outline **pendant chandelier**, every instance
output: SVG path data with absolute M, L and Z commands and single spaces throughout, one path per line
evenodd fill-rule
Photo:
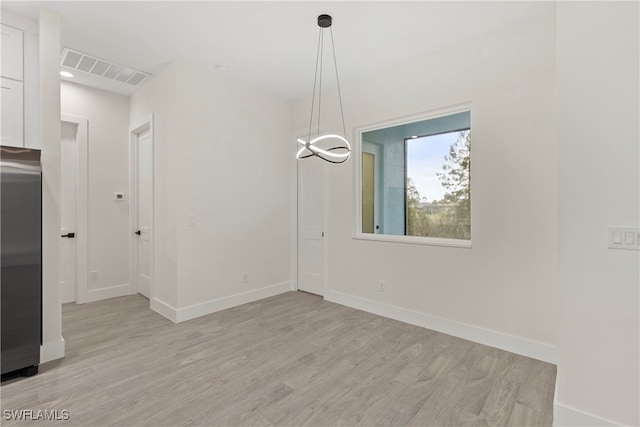
M 309 130 L 306 141 L 300 138 L 296 141 L 302 146 L 296 155 L 297 159 L 303 159 L 311 157 L 317 157 L 329 163 L 338 164 L 346 162 L 350 158 L 351 149 L 350 145 L 346 138 L 346 131 L 338 73 L 332 29 L 331 30 L 332 18 L 330 15 L 323 14 L 318 17 L 317 22 L 319 27 L 318 46 L 316 58 L 316 64 L 309 125 Z M 329 28 L 330 38 L 337 85 L 337 90 L 341 115 L 343 135 L 331 134 L 320 135 L 320 124 L 322 85 L 322 76 L 324 45 L 324 29 Z M 316 94 L 317 89 L 318 106 L 317 111 L 317 136 L 312 139 L 312 132 Z M 330 146 L 328 143 L 333 139 L 338 145 Z

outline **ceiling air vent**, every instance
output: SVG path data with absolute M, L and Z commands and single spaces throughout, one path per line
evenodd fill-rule
M 112 80 L 114 80 L 134 86 L 139 86 L 150 74 L 117 64 L 85 54 L 65 48 L 62 52 L 61 59 L 61 65 L 68 68 L 81 71 Z

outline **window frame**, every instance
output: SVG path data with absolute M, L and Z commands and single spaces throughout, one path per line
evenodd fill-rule
M 470 116 L 470 131 L 473 132 L 473 116 L 471 103 L 465 103 L 408 116 L 383 121 L 359 127 L 354 129 L 355 141 L 352 157 L 354 162 L 353 173 L 354 196 L 353 200 L 355 213 L 353 223 L 352 239 L 396 243 L 465 248 L 472 248 L 472 243 L 474 232 L 474 221 L 472 213 L 471 220 L 471 236 L 470 240 L 415 236 L 368 233 L 362 233 L 362 155 L 363 143 L 362 138 L 364 133 L 396 126 L 400 126 L 416 122 L 434 119 L 459 113 L 468 112 Z M 470 204 L 471 212 L 474 212 L 473 207 L 474 192 L 472 190 Z M 405 143 L 405 161 L 404 165 L 406 177 L 407 158 L 406 141 Z M 474 165 L 473 156 L 474 151 L 472 148 L 470 156 L 472 170 Z M 406 185 L 405 183 L 405 210 L 406 212 Z M 405 231 L 407 225 L 405 212 Z

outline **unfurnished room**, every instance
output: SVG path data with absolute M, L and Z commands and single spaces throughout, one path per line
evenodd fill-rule
M 11 426 L 640 426 L 640 2 L 630 1 L 5 1 L 1 2 L 1 121 L 0 134 L 1 346 L 0 425 Z

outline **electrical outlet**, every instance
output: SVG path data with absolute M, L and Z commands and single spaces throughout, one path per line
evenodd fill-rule
M 90 274 L 91 281 L 97 281 L 98 279 L 98 271 L 91 271 Z
M 248 273 L 247 272 L 243 272 L 242 275 L 242 283 L 248 283 L 249 279 L 248 277 Z
M 381 280 L 379 282 L 379 292 L 384 292 L 385 290 L 385 282 Z

